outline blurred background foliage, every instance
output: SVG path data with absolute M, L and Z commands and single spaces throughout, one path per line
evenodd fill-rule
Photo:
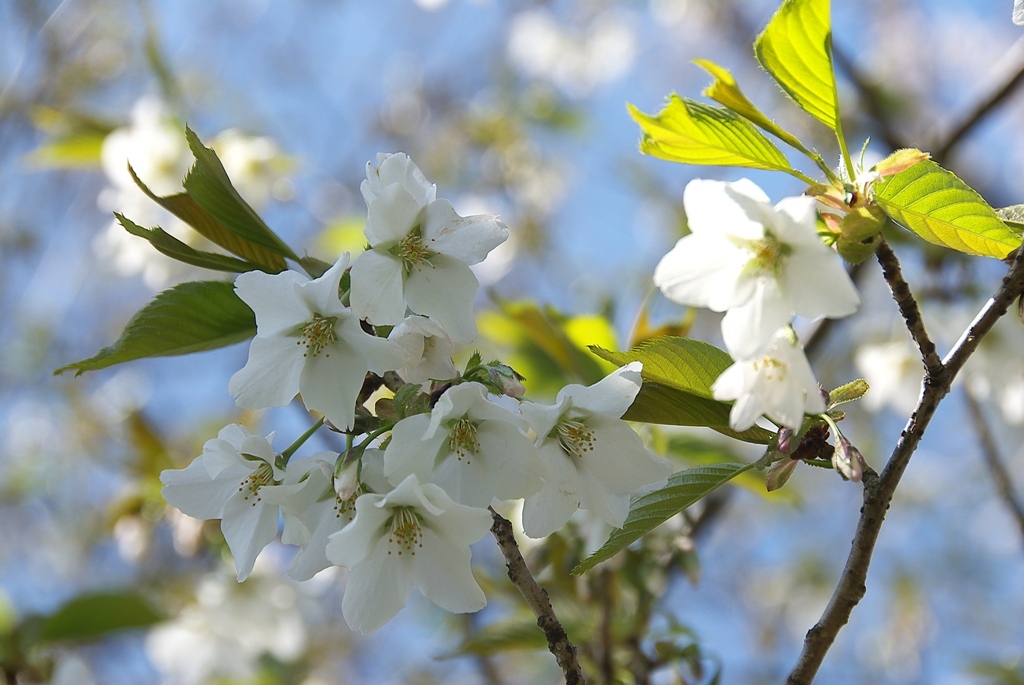
M 196 522 L 165 506 L 159 494 L 159 471 L 188 463 L 221 425 L 237 420 L 290 441 L 307 425 L 301 406 L 242 414 L 227 395 L 227 379 L 245 360 L 240 346 L 187 358 L 142 361 L 73 379 L 50 372 L 105 345 L 155 292 L 198 273 L 172 265 L 114 223 L 113 210 L 144 226 L 187 235 L 126 181 L 125 156 L 156 193 L 172 193 L 188 165 L 185 122 L 216 148 L 241 193 L 295 250 L 328 260 L 362 248 L 364 209 L 357 186 L 377 151 L 407 151 L 461 214 L 498 211 L 512 229 L 512 240 L 483 264 L 479 348 L 522 372 L 531 399 L 549 399 L 566 383 L 591 383 L 612 368 L 586 348 L 624 349 L 659 334 L 688 335 L 718 343 L 716 315 L 679 309 L 651 291 L 652 267 L 686 229 L 681 190 L 693 176 L 731 180 L 748 174 L 776 199 L 802 191 L 792 180 L 760 172 L 678 166 L 640 157 L 625 102 L 653 112 L 671 91 L 695 98 L 708 79 L 690 60 L 702 56 L 730 68 L 753 101 L 833 161 L 838 153 L 823 128 L 798 113 L 756 67 L 749 44 L 776 8 L 774 0 L 180 0 L 5 0 L 0 7 L 0 672 L 7 683 L 124 684 L 557 683 L 558 672 L 489 539 L 473 555 L 491 605 L 477 616 L 450 616 L 415 600 L 393 623 L 370 637 L 353 635 L 339 617 L 344 574 L 334 568 L 301 585 L 283 575 L 294 550 L 276 543 L 263 553 L 252 580 L 237 585 L 217 522 Z M 549 592 L 595 683 L 778 683 L 834 587 L 859 508 L 859 491 L 831 472 L 802 467 L 785 490 L 768 496 L 754 473 L 662 527 L 638 546 L 579 579 L 567 572 L 608 533 L 582 516 L 566 534 L 523 545 L 532 569 Z M 1024 361 L 1020 320 L 1007 318 L 944 410 L 907 475 L 879 544 L 867 597 L 828 658 L 821 683 L 1023 683 L 1024 519 L 1013 507 L 1013 480 L 1024 480 Z M 1018 94 L 1024 51 L 1008 0 L 857 0 L 834 4 L 835 49 L 847 135 L 855 142 L 870 137 L 869 161 L 907 144 L 930 151 L 999 207 L 1024 201 L 1024 100 Z M 856 273 L 866 307 L 851 320 L 802 329 L 820 380 L 828 388 L 862 374 L 874 385 L 866 401 L 849 408 L 846 431 L 876 468 L 883 464 L 917 395 L 921 371 L 876 268 L 870 263 Z M 998 262 L 963 258 L 895 232 L 891 238 L 936 338 L 947 350 L 1002 274 Z M 640 427 L 654 449 L 686 466 L 758 456 L 711 433 Z M 980 406 L 984 426 L 966 412 Z

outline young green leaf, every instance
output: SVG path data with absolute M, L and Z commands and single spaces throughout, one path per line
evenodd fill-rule
M 729 427 L 730 404 L 707 398 L 655 383 L 645 381 L 633 403 L 623 416 L 624 420 L 663 425 L 706 427 L 727 436 L 746 442 L 758 444 L 767 444 L 774 438 L 774 432 L 755 426 L 745 431 L 737 432 Z
M 1013 230 L 1020 236 L 1024 231 L 1024 204 L 1019 204 L 997 209 L 995 210 L 998 216 Z
M 952 173 L 929 160 L 918 163 L 902 172 L 874 183 L 874 201 L 895 221 L 929 242 L 968 254 L 1002 259 L 1021 244 L 1021 234 L 1009 227 L 978 193 Z
M 795 136 L 782 128 L 768 117 L 747 98 L 740 88 L 729 70 L 713 62 L 703 59 L 695 59 L 694 62 L 710 73 L 716 79 L 703 91 L 703 95 L 712 99 L 764 130 L 774 135 L 787 144 L 806 154 L 812 154 Z
M 181 355 L 224 347 L 251 338 L 256 332 L 255 318 L 250 308 L 236 296 L 232 282 L 204 281 L 183 283 L 159 294 L 129 321 L 119 339 L 112 345 L 101 350 L 94 356 L 56 369 L 55 374 L 75 369 L 76 375 L 137 359 L 149 357 Z
M 128 170 L 136 184 L 148 197 L 186 223 L 207 239 L 234 254 L 256 265 L 261 269 L 271 273 L 277 273 L 287 268 L 284 258 L 278 254 L 236 234 L 207 211 L 189 194 L 183 193 L 161 197 L 152 192 L 136 174 L 133 168 L 129 165 Z
M 631 115 L 644 131 L 640 146 L 642 152 L 665 160 L 690 164 L 745 167 L 790 172 L 791 165 L 783 153 L 748 121 L 727 109 L 714 107 L 673 94 L 664 109 L 656 116 L 647 115 L 632 105 L 628 105 Z
M 613 352 L 597 347 L 590 348 L 598 356 L 621 366 L 633 361 L 641 361 L 643 384 L 635 401 L 623 418 L 627 420 L 667 425 L 696 426 L 709 427 L 719 432 L 744 441 L 765 444 L 773 438 L 772 432 L 756 427 L 739 433 L 729 428 L 730 404 L 713 399 L 711 387 L 719 375 L 734 362 L 732 358 L 725 352 L 705 342 L 683 338 L 667 337 L 652 340 L 628 352 Z
M 195 133 L 186 126 L 186 139 L 197 161 L 185 178 L 183 184 L 186 191 L 202 208 L 236 235 L 281 256 L 295 261 L 299 260 L 298 256 L 270 229 L 234 188 L 222 164 L 214 151 L 204 146 Z
M 754 44 L 755 55 L 758 61 L 800 108 L 819 121 L 838 133 L 838 99 L 831 54 L 830 0 L 785 0 Z
M 608 559 L 648 532 L 693 504 L 742 473 L 752 468 L 754 464 L 726 463 L 699 467 L 677 473 L 669 478 L 667 487 L 633 499 L 631 503 L 630 510 L 623 527 L 612 532 L 609 538 L 602 547 L 571 570 L 574 575 L 579 575 Z
M 258 269 L 259 267 L 246 261 L 225 255 L 196 250 L 188 245 L 167 233 L 160 228 L 146 229 L 136 224 L 119 213 L 114 213 L 117 220 L 130 234 L 143 238 L 151 243 L 154 248 L 163 254 L 176 260 L 191 265 L 214 270 L 238 273 Z
M 36 639 L 40 642 L 73 641 L 95 639 L 116 631 L 150 626 L 164 618 L 152 604 L 137 594 L 126 593 L 100 593 L 80 595 L 67 602 L 53 614 L 43 619 Z

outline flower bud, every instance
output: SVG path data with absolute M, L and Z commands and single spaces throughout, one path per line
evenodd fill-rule
M 782 488 L 790 478 L 799 463 L 799 460 L 787 457 L 773 464 L 767 469 L 766 476 L 766 486 L 768 493 Z
M 334 488 L 340 501 L 347 501 L 355 494 L 359 487 L 358 468 L 359 461 L 356 458 L 346 464 L 345 455 L 341 455 L 335 467 L 334 482 Z
M 840 433 L 836 438 L 836 443 L 832 458 L 832 464 L 845 479 L 855 482 L 861 482 L 864 470 L 867 466 L 862 454 Z
M 502 394 L 514 398 L 518 398 L 525 394 L 526 390 L 522 382 L 525 378 L 509 366 L 504 364 L 496 364 L 487 367 L 488 374 L 497 387 L 501 389 Z
M 794 430 L 788 427 L 782 427 L 778 432 L 776 444 L 778 451 L 784 454 L 790 454 L 795 448 L 797 446 L 794 442 Z

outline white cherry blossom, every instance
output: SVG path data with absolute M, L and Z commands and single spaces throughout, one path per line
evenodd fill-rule
M 780 425 L 795 429 L 800 428 L 805 413 L 815 414 L 825 412 L 825 403 L 802 347 L 794 338 L 790 329 L 786 327 L 777 331 L 766 350 L 754 359 L 737 361 L 718 376 L 712 387 L 713 398 L 720 400 L 735 400 L 730 415 L 730 427 L 739 431 L 747 430 L 764 414 Z
M 445 331 L 436 323 L 428 318 L 414 315 L 408 317 L 392 329 L 387 339 L 394 341 L 405 355 L 405 364 L 396 371 L 406 383 L 428 384 L 432 380 L 444 380 L 454 378 L 458 373 L 451 358 L 454 345 Z
M 368 164 L 367 177 L 361 188 L 368 207 L 366 235 L 370 248 L 356 259 L 352 269 L 352 306 L 359 316 L 379 325 L 396 325 L 405 318 L 407 310 L 434 318 L 456 342 L 468 342 L 476 337 L 476 325 L 471 306 L 479 283 L 468 266 L 481 262 L 492 249 L 508 238 L 508 228 L 494 215 L 459 216 L 447 200 L 434 198 L 436 192 L 405 154 L 379 155 L 377 168 Z
M 538 453 L 550 471 L 540 492 L 526 499 L 523 514 L 524 531 L 532 537 L 543 537 L 561 528 L 579 507 L 587 509 L 615 528 L 622 527 L 628 512 L 630 493 L 639 487 L 665 479 L 671 472 L 670 463 L 649 451 L 631 427 L 620 418 L 633 402 L 641 387 L 641 362 L 633 362 L 619 369 L 592 386 L 568 385 L 558 393 L 555 405 L 547 406 L 526 402 L 521 403 L 521 411 L 536 433 Z
M 752 359 L 768 345 L 777 329 L 790 323 L 795 313 L 808 318 L 849 316 L 859 307 L 860 299 L 838 256 L 820 241 L 816 227 L 816 200 L 807 196 L 786 198 L 773 207 L 764 192 L 747 178 L 733 183 L 697 179 L 690 182 L 684 191 L 684 203 L 691 234 L 679 240 L 675 247 L 658 263 L 653 280 L 669 300 L 726 313 L 722 323 L 723 338 L 731 354 L 738 359 Z
M 355 402 L 367 372 L 383 373 L 402 365 L 402 355 L 392 342 L 366 333 L 355 316 L 339 299 L 339 282 L 349 263 L 349 254 L 345 253 L 325 274 L 312 281 L 294 270 L 271 275 L 257 270 L 238 275 L 235 284 L 236 293 L 256 313 L 257 333 L 251 344 L 247 364 L 230 379 L 229 390 L 240 406 L 253 409 L 284 406 L 299 392 L 306 407 L 322 413 L 339 429 L 352 427 Z
M 406 603 L 414 586 L 428 600 L 453 613 L 475 612 L 486 606 L 486 598 L 472 574 L 470 545 L 485 536 L 491 525 L 491 515 L 485 510 L 457 504 L 438 486 L 430 483 L 421 485 L 415 475 L 410 475 L 387 495 L 365 494 L 356 499 L 356 518 L 341 531 L 331 536 L 327 548 L 327 556 L 333 563 L 350 569 L 341 608 L 348 626 L 363 633 L 375 631 L 393 618 Z
M 221 529 L 234 559 L 239 581 L 245 580 L 251 572 L 258 553 L 277 536 L 278 528 L 278 507 L 264 499 L 263 494 L 268 487 L 279 483 L 284 475 L 275 465 L 275 454 L 270 443 L 273 436 L 263 437 L 238 424 L 230 424 L 219 431 L 218 437 L 205 443 L 202 454 L 183 470 L 166 470 L 161 473 L 162 493 L 167 502 L 189 516 L 202 520 L 221 519 Z
M 281 542 L 301 547 L 288 570 L 289 576 L 300 581 L 308 580 L 331 565 L 326 555 L 326 547 L 329 536 L 345 527 L 354 518 L 356 498 L 367 491 L 384 492 L 390 489 L 383 475 L 383 453 L 378 450 L 368 449 L 363 456 L 362 478 L 367 484 L 360 483 L 359 461 L 352 461 L 335 477 L 335 464 L 340 455 L 330 452 L 317 453 L 308 458 L 290 462 L 282 484 L 265 490 L 264 499 L 279 505 L 284 523 Z
M 385 474 L 394 484 L 414 473 L 423 482 L 431 481 L 443 488 L 454 501 L 470 506 L 486 507 L 494 497 L 504 500 L 526 497 L 539 491 L 547 471 L 531 442 L 521 430 L 522 418 L 488 400 L 487 391 L 480 383 L 464 383 L 450 388 L 441 396 L 430 414 L 419 414 L 405 418 L 394 426 L 391 439 L 385 453 Z

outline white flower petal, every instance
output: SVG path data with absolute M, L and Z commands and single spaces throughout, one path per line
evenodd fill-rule
M 365 230 L 365 234 L 371 246 L 389 248 L 408 235 L 415 225 L 421 221 L 420 214 L 423 208 L 418 199 L 399 183 L 393 183 L 382 187 L 375 200 L 368 203 L 368 216 Z
M 681 304 L 700 307 L 708 307 L 715 311 L 722 311 L 745 302 L 752 292 L 748 279 L 743 278 L 743 266 L 749 258 L 748 251 L 727 240 L 724 234 L 694 233 L 681 239 L 657 264 L 653 277 L 654 283 L 668 299 Z
M 723 318 L 721 326 L 724 340 L 727 350 L 735 359 L 751 359 L 766 349 L 776 331 L 791 322 L 793 313 L 788 302 L 779 294 L 777 282 L 773 279 L 762 279 L 760 294 L 750 299 L 746 304 L 730 309 Z
M 745 178 L 733 183 L 698 179 L 689 182 L 684 190 L 684 203 L 688 225 L 693 233 L 710 232 L 723 232 L 747 239 L 757 239 L 763 236 L 763 206 L 770 206 L 768 197 L 754 184 Z
M 425 414 L 417 414 L 401 420 L 393 427 L 390 441 L 384 453 L 384 474 L 393 484 L 398 484 L 411 474 L 415 474 L 419 480 L 425 482 L 430 478 L 437 455 L 447 437 L 443 432 L 425 439 L 425 434 L 430 423 L 430 417 Z
M 621 417 L 632 404 L 640 390 L 642 382 L 641 374 L 642 362 L 632 362 L 612 372 L 612 373 L 591 386 L 583 386 L 575 384 L 566 386 L 559 392 L 558 399 L 569 398 L 573 409 L 590 414 L 597 414 Z
M 239 494 L 227 500 L 221 525 L 222 531 L 234 559 L 239 581 L 243 581 L 249 576 L 259 552 L 276 537 L 278 530 L 278 510 L 276 506 L 244 498 Z
M 395 555 L 388 556 L 388 541 L 386 537 L 378 537 L 375 541 L 374 548 L 369 556 L 349 571 L 342 605 L 343 615 L 349 626 L 360 633 L 366 634 L 375 631 L 391 620 L 406 604 L 413 586 L 411 558 L 400 558 Z
M 246 365 L 232 376 L 229 382 L 229 393 L 234 396 L 239 406 L 251 409 L 286 406 L 299 390 L 299 381 L 304 361 L 297 338 L 265 338 L 258 336 L 252 340 Z
M 351 293 L 350 298 L 352 309 L 359 318 L 364 318 L 374 324 L 384 325 L 399 324 L 405 316 L 406 308 L 403 292 L 404 275 L 402 261 L 389 253 L 371 249 L 361 254 L 356 260 L 351 270 Z
M 476 338 L 476 327 L 473 304 L 478 286 L 477 278 L 465 263 L 454 258 L 439 254 L 432 257 L 429 264 L 415 266 L 407 277 L 405 289 L 406 302 L 413 312 L 429 316 L 439 323 L 449 334 L 453 341 L 466 344 Z
M 579 474 L 580 492 L 580 507 L 589 511 L 614 528 L 621 528 L 628 514 L 630 498 L 629 493 L 614 492 L 609 483 L 582 469 Z
M 286 335 L 309 319 L 309 314 L 295 288 L 300 285 L 307 282 L 307 278 L 295 271 L 287 270 L 277 274 L 270 274 L 255 270 L 240 274 L 235 281 L 235 292 L 255 313 L 259 336 Z
M 591 474 L 608 485 L 611 493 L 629 493 L 641 486 L 656 482 L 665 478 L 672 472 L 670 463 L 650 452 L 641 439 L 626 422 L 616 418 L 596 416 L 586 419 L 585 423 L 594 433 L 594 450 L 577 459 L 577 470 Z
M 576 468 L 557 442 L 552 440 L 548 440 L 538 448 L 538 454 L 549 470 L 548 478 L 541 489 L 536 495 L 526 498 L 523 509 L 523 522 L 524 532 L 533 539 L 547 536 L 561 528 L 580 506 L 579 477 Z
M 332 424 L 343 430 L 351 429 L 354 418 L 354 405 L 365 378 L 367 368 L 360 355 L 349 347 L 344 341 L 339 341 L 330 347 L 330 354 L 323 353 L 307 358 L 301 371 L 299 387 L 304 405 L 308 408 L 323 413 Z
M 789 259 L 781 281 L 796 313 L 808 318 L 823 316 L 834 318 L 849 316 L 860 307 L 860 298 L 855 286 L 837 256 L 821 244 L 817 249 L 794 253 Z
M 426 245 L 432 251 L 458 259 L 470 266 L 482 262 L 489 252 L 507 240 L 510 232 L 506 225 L 494 215 L 478 215 L 462 217 L 457 214 L 448 200 L 442 199 L 434 201 L 426 207 L 423 220 L 423 238 Z
M 457 613 L 465 613 L 478 611 L 486 606 L 486 597 L 473 576 L 471 566 L 471 554 L 468 546 L 455 546 L 442 539 L 431 528 L 423 528 L 422 548 L 416 550 L 414 559 L 415 585 L 424 597 L 450 612 Z
M 187 468 L 179 470 L 164 470 L 160 475 L 160 479 L 163 484 L 162 495 L 169 504 L 189 516 L 202 520 L 218 519 L 222 518 L 225 505 L 229 498 L 237 492 L 238 483 L 231 480 L 213 480 L 208 474 L 201 457 L 197 457 Z
M 363 494 L 355 502 L 356 514 L 354 520 L 340 531 L 330 536 L 326 549 L 326 555 L 332 563 L 352 569 L 370 557 L 382 534 L 385 523 L 391 514 L 389 509 L 376 506 L 384 499 L 384 495 L 370 494 Z
M 341 278 L 350 263 L 350 253 L 344 252 L 332 267 L 317 279 L 296 285 L 297 293 L 306 305 L 310 313 L 315 313 L 324 317 L 337 315 L 348 311 L 340 301 L 339 292 Z

